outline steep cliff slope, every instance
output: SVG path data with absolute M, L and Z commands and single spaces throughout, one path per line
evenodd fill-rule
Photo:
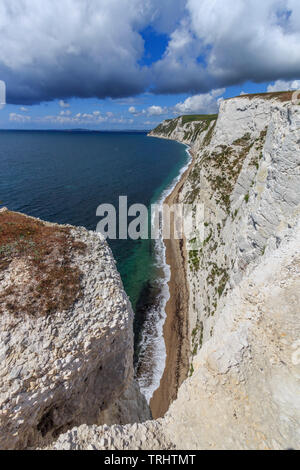
M 81 228 L 51 224 L 3 209 L 0 213 L 0 449 L 17 449 L 33 447 L 49 442 L 71 427 L 82 424 L 122 424 L 144 420 L 150 417 L 148 408 L 133 379 L 133 313 L 116 268 L 112 254 L 107 244 L 97 234 Z
M 201 250 L 189 252 L 189 275 L 190 293 L 193 300 L 190 304 L 190 314 L 194 354 L 212 336 L 214 325 L 227 293 L 235 285 L 260 262 L 261 256 L 279 247 L 283 239 L 299 220 L 300 185 L 299 177 L 299 108 L 289 102 L 290 94 L 282 95 L 241 97 L 223 102 L 221 106 L 219 118 L 202 139 L 197 139 L 192 148 L 196 155 L 189 175 L 178 197 L 178 201 L 195 204 L 203 202 L 205 210 L 205 238 Z
M 179 391 L 179 396 L 163 419 L 133 426 L 93 427 L 83 426 L 61 436 L 52 448 L 59 449 L 173 449 L 299 449 L 300 435 L 299 431 L 300 411 L 299 388 L 300 367 L 299 318 L 300 286 L 300 225 L 297 226 L 281 244 L 280 248 L 268 256 L 264 255 L 258 267 L 228 294 L 219 318 L 216 322 L 213 336 L 203 346 L 194 360 L 194 371 L 191 377 L 185 381 Z
M 208 133 L 210 134 L 215 125 L 218 116 L 214 114 L 210 115 L 193 115 L 181 116 L 175 119 L 166 120 L 148 134 L 151 137 L 156 137 L 174 140 L 191 145 L 196 143 L 199 144 Z

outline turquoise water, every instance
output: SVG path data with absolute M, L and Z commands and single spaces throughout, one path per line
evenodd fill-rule
M 0 201 L 11 210 L 20 211 L 49 221 L 83 226 L 94 231 L 99 220 L 96 216 L 96 208 L 103 203 L 109 203 L 118 208 L 118 196 L 128 196 L 128 204 L 141 203 L 148 206 L 159 199 L 162 193 L 172 182 L 187 161 L 187 155 L 185 147 L 179 143 L 147 137 L 145 133 L 121 132 L 94 132 L 0 131 Z M 148 313 L 157 302 L 160 292 L 160 278 L 162 274 L 162 267 L 157 264 L 157 248 L 151 240 L 117 240 L 110 243 L 126 290 L 131 300 L 135 312 L 136 362 L 138 371 L 143 369 L 139 363 L 143 330 Z

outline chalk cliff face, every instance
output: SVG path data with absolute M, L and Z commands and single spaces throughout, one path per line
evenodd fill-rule
M 182 449 L 271 449 L 299 448 L 300 403 L 299 398 L 300 361 L 299 324 L 300 286 L 300 151 L 299 143 L 300 109 L 291 103 L 291 93 L 239 97 L 222 102 L 218 118 L 189 117 L 166 121 L 149 135 L 157 137 L 174 139 L 191 144 L 194 158 L 177 198 L 178 202 L 203 203 L 205 207 L 205 237 L 201 248 L 187 253 L 189 260 L 187 271 L 190 302 L 189 316 L 191 339 L 190 376 L 181 387 L 177 398 L 164 418 L 135 426 L 117 427 L 81 427 L 61 436 L 54 447 L 58 448 L 137 449 L 177 448 Z
M 133 379 L 133 312 L 120 280 L 111 251 L 106 243 L 98 234 L 79 228 L 50 224 L 2 209 L 0 213 L 0 248 L 1 252 L 0 271 L 0 449 L 19 449 L 43 445 L 57 437 L 60 433 L 80 424 L 122 424 L 144 420 L 150 417 L 148 408 Z
M 182 116 L 175 119 L 167 120 L 160 124 L 159 126 L 149 133 L 149 137 L 157 137 L 172 140 L 176 140 L 183 143 L 188 144 L 197 148 L 202 144 L 204 139 L 210 135 L 216 123 L 218 115 L 195 115 L 193 116 Z
M 289 101 L 282 101 L 284 95 L 281 99 L 241 98 L 226 101 L 221 105 L 220 114 L 208 141 L 195 143 L 196 156 L 194 164 L 180 197 L 181 201 L 194 203 L 201 202 L 205 207 L 205 239 L 201 250 L 197 253 L 190 252 L 190 270 L 189 277 L 191 289 L 195 302 L 191 306 L 190 317 L 194 319 L 196 328 L 200 323 L 201 336 L 205 342 L 211 335 L 227 292 L 236 285 L 261 261 L 262 255 L 270 253 L 280 246 L 281 242 L 298 222 L 300 213 L 299 154 L 299 107 L 291 105 Z

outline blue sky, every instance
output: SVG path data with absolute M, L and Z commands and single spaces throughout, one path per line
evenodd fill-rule
M 1 24 L 0 77 L 6 84 L 6 105 L 0 109 L 0 128 L 7 129 L 150 129 L 164 119 L 187 113 L 217 113 L 220 100 L 240 94 L 300 88 L 300 2 L 296 0 L 201 0 L 77 0 L 2 0 L 0 7 Z

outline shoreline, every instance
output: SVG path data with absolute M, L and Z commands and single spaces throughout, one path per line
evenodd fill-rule
M 178 391 L 182 383 L 188 376 L 190 352 L 189 323 L 189 293 L 186 274 L 187 270 L 187 260 L 185 239 L 181 240 L 169 239 L 171 240 L 164 240 L 166 260 L 165 261 L 170 270 L 170 279 L 168 283 L 169 291 L 169 299 L 165 307 L 166 318 L 163 329 L 163 334 L 166 351 L 166 358 L 164 371 L 160 383 L 159 387 L 154 393 L 150 401 L 150 408 L 154 419 L 163 417 L 168 410 L 172 402 L 176 400 Z M 194 157 L 190 147 L 188 145 L 188 152 L 191 158 L 188 166 L 171 192 L 167 196 L 163 202 L 170 205 L 175 204 L 178 200 L 179 195 L 188 175 L 193 167 Z
M 147 307 L 147 319 L 144 325 L 140 344 L 142 359 L 140 358 L 136 366 L 136 377 L 141 390 L 149 404 L 155 391 L 160 387 L 160 382 L 165 370 L 167 354 L 164 332 L 164 327 L 167 317 L 166 307 L 170 299 L 170 289 L 169 285 L 171 277 L 170 263 L 167 263 L 166 245 L 161 236 L 154 244 L 155 259 L 154 263 L 156 267 L 158 276 L 155 281 L 152 287 L 157 283 L 157 290 L 155 298 Z M 181 181 L 183 176 L 189 168 L 192 162 L 192 158 L 189 145 L 183 144 L 185 147 L 185 152 L 188 158 L 184 165 L 180 168 L 178 173 L 164 189 L 155 203 L 161 206 L 172 194 L 176 187 Z M 150 374 L 148 368 L 150 363 L 152 364 Z

